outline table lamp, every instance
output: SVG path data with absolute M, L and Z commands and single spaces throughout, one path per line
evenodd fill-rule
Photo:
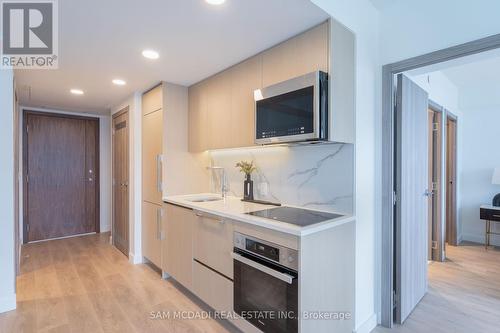
M 495 185 L 500 185 L 500 168 L 495 168 L 493 173 L 492 180 L 492 184 Z M 492 201 L 492 205 L 495 206 L 500 207 L 500 193 L 496 194 L 498 195 L 495 195 Z

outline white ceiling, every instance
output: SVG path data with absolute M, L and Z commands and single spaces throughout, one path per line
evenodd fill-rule
M 210 6 L 203 0 L 149 0 L 145 1 L 129 0 L 65 0 L 59 2 L 59 70 L 18 70 L 15 74 L 22 105 L 95 113 L 107 113 L 111 107 L 119 103 L 135 91 L 142 91 L 162 80 L 188 86 L 301 32 L 327 19 L 328 15 L 308 0 L 228 0 L 223 6 Z M 143 58 L 140 51 L 149 47 L 160 52 L 160 59 L 153 61 Z M 115 86 L 110 82 L 114 77 L 128 81 L 126 86 Z M 84 96 L 74 96 L 69 93 L 70 88 L 78 88 L 86 91 Z

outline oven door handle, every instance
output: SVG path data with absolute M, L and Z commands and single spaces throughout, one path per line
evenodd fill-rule
M 280 272 L 247 258 L 233 252 L 232 254 L 232 258 L 242 263 L 252 267 L 267 274 L 279 279 L 289 284 L 292 284 L 293 282 L 294 277 L 290 275 Z

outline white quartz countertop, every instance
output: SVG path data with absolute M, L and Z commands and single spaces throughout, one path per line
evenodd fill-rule
M 298 236 L 303 236 L 318 232 L 338 226 L 348 222 L 354 221 L 354 216 L 350 215 L 346 215 L 333 219 L 307 226 L 299 226 L 246 214 L 249 212 L 267 209 L 275 207 L 275 206 L 244 202 L 240 198 L 229 196 L 222 200 L 215 201 L 197 202 L 191 200 L 207 196 L 213 197 L 217 194 L 203 193 L 202 194 L 167 196 L 162 198 L 164 202 L 180 206 L 234 220 Z M 295 206 L 283 205 L 284 206 L 294 207 Z

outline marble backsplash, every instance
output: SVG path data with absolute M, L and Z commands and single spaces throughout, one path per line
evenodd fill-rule
M 229 187 L 229 194 L 242 197 L 244 176 L 235 165 L 239 161 L 253 161 L 258 169 L 251 175 L 254 182 L 254 199 L 272 201 L 322 210 L 349 213 L 353 213 L 354 163 L 354 146 L 350 144 L 331 144 L 286 146 L 210 151 L 211 165 L 223 167 L 226 171 Z M 214 171 L 211 177 L 211 191 L 220 193 L 220 172 Z

